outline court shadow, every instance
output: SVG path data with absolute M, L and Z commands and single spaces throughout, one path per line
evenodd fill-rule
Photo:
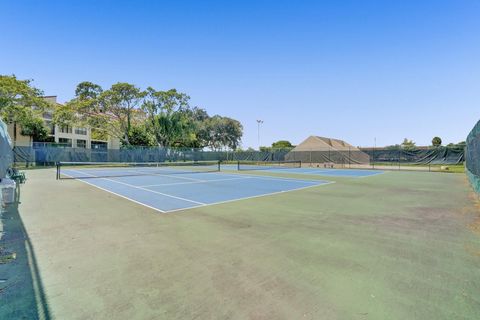
M 42 319 L 49 320 L 51 317 L 38 268 L 33 247 L 30 240 L 19 213 L 20 193 L 20 187 L 16 188 L 15 202 L 0 210 L 1 224 L 2 225 L 0 243 L 0 319 Z

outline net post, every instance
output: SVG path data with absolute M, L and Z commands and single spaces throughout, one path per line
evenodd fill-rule
M 60 166 L 59 162 L 56 162 L 56 180 L 59 180 L 60 172 L 59 174 Z
M 237 171 L 240 171 L 240 160 L 237 160 Z
M 218 160 L 218 171 L 221 171 L 221 160 Z

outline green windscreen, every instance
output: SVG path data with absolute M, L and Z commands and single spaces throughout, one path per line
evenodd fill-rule
M 13 162 L 12 145 L 7 129 L 7 125 L 0 119 L 0 180 L 6 176 L 7 169 L 11 167 Z
M 144 162 L 140 163 L 126 162 L 57 162 L 57 179 L 74 179 L 103 178 L 129 176 L 156 175 L 179 174 L 198 173 L 215 172 L 220 170 L 220 161 L 188 161 L 186 162 Z
M 471 131 L 467 137 L 466 144 L 466 149 L 465 153 L 467 174 L 472 185 L 472 186 L 476 192 L 480 193 L 480 120 L 474 127 Z

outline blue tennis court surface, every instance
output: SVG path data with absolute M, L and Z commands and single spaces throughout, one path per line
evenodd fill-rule
M 356 178 L 372 176 L 384 173 L 385 172 L 377 170 L 355 169 L 340 169 L 318 168 L 313 167 L 291 168 L 282 168 L 268 167 L 256 166 L 252 165 L 249 170 L 256 171 L 274 172 L 283 173 L 298 174 L 313 175 L 317 175 L 337 177 L 358 177 Z M 222 165 L 222 168 L 228 170 L 237 170 L 237 166 L 228 164 L 226 165 Z M 248 166 L 244 166 L 247 168 L 245 171 L 249 171 Z
M 154 173 L 150 175 L 128 176 L 117 176 L 113 174 L 109 177 L 94 177 L 98 175 L 106 175 L 105 168 L 97 172 L 93 169 L 87 171 L 88 176 L 92 174 L 92 178 L 82 178 L 86 174 L 85 170 L 75 170 L 65 169 L 63 174 L 74 178 L 108 192 L 112 193 L 161 212 L 168 212 L 232 201 L 263 196 L 307 188 L 332 183 L 328 181 L 292 179 L 238 174 L 229 174 L 220 172 L 198 173 L 188 173 L 164 174 Z
M 307 174 L 327 176 L 348 177 L 366 177 L 381 174 L 384 172 L 382 171 L 374 170 L 370 170 L 358 169 L 360 170 L 352 169 L 338 169 L 316 168 L 293 168 L 291 169 L 276 169 L 279 170 L 288 170 L 288 172 L 296 173 L 301 174 Z

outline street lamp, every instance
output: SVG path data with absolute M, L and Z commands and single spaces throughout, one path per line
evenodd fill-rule
M 259 151 L 260 149 L 260 125 L 263 124 L 264 121 L 262 120 L 255 120 L 257 121 L 258 129 L 258 141 Z

